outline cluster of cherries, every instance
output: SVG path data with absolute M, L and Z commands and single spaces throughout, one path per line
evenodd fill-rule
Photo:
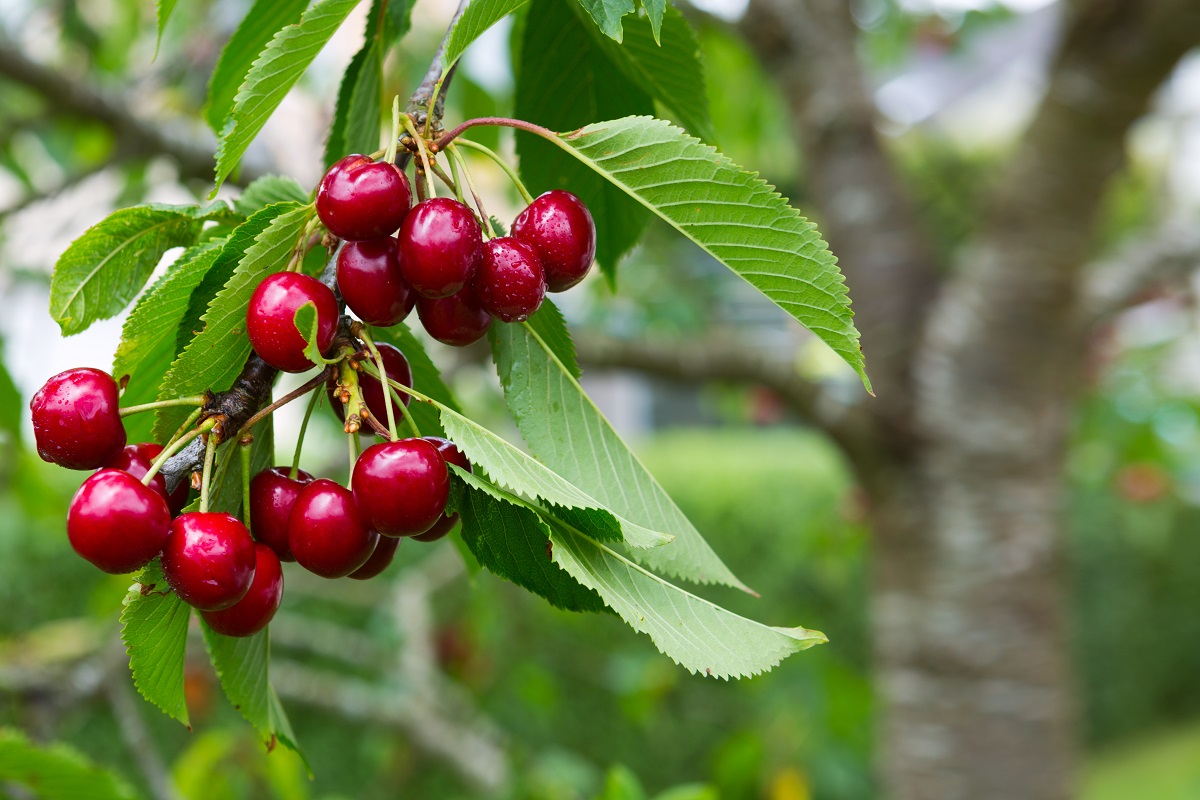
M 547 291 L 561 292 L 579 283 L 589 271 L 595 256 L 596 234 L 592 216 L 581 200 L 567 191 L 553 190 L 533 200 L 515 219 L 510 235 L 485 240 L 479 220 L 469 207 L 453 198 L 435 197 L 413 205 L 409 179 L 396 164 L 351 154 L 334 164 L 324 175 L 316 195 L 316 213 L 330 234 L 344 240 L 336 260 L 337 286 L 348 308 L 366 324 L 387 327 L 403 321 L 415 306 L 425 330 L 439 342 L 462 347 L 483 337 L 494 318 L 506 322 L 524 321 L 538 309 Z M 257 353 L 280 370 L 299 372 L 314 366 L 303 354 L 303 340 L 293 321 L 297 309 L 310 302 L 317 310 L 317 347 L 324 353 L 334 341 L 339 309 L 332 291 L 316 279 L 293 271 L 270 274 L 256 289 L 247 310 L 247 333 Z

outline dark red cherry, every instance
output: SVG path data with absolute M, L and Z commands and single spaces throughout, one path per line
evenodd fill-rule
M 265 629 L 274 616 L 280 605 L 283 591 L 283 576 L 280 560 L 269 546 L 259 543 L 254 546 L 256 563 L 253 579 L 245 596 L 233 605 L 223 610 L 201 612 L 202 617 L 212 630 L 223 635 L 233 637 L 249 637 Z
M 338 286 L 347 306 L 364 322 L 371 325 L 387 327 L 399 323 L 410 313 L 415 303 L 416 295 L 401 272 L 396 239 L 389 236 L 365 241 L 347 242 L 339 252 L 336 265 Z
M 432 299 L 448 297 L 460 291 L 470 280 L 482 257 L 482 232 L 474 213 L 465 205 L 451 198 L 432 198 L 417 205 L 405 219 L 398 236 L 401 269 L 408 282 L 419 295 Z
M 511 237 L 499 237 L 485 242 L 483 259 L 473 279 L 474 286 L 482 307 L 495 318 L 510 323 L 524 321 L 538 309 L 544 298 L 547 289 L 543 267 L 537 254 L 531 245 Z
M 163 446 L 151 442 L 127 445 L 105 464 L 106 468 L 124 470 L 140 481 L 148 472 L 154 460 L 161 454 Z M 149 487 L 164 497 L 172 516 L 176 515 L 186 506 L 189 492 L 189 483 L 182 480 L 173 493 L 167 493 L 165 476 L 160 471 L 151 480 Z
M 518 215 L 512 226 L 511 235 L 533 246 L 541 259 L 550 292 L 561 292 L 577 284 L 586 276 L 594 260 L 596 245 L 596 233 L 593 219 L 585 204 L 574 194 L 561 190 L 553 190 L 538 197 Z
M 129 573 L 146 565 L 161 551 L 169 533 L 171 522 L 170 513 L 162 496 L 127 472 L 115 469 L 102 469 L 85 480 L 74 497 L 69 508 L 67 522 L 68 539 L 76 553 L 105 572 L 116 574 Z
M 440 437 L 428 436 L 423 438 L 433 444 L 448 464 L 453 464 L 468 472 L 473 472 L 473 468 L 470 462 L 462 451 L 450 441 Z M 439 540 L 447 534 L 458 524 L 459 518 L 458 513 L 443 513 L 442 517 L 426 532 L 412 537 L 415 541 L 426 542 L 431 542 Z
M 221 512 L 188 512 L 174 519 L 162 553 L 162 566 L 165 577 L 178 596 L 188 604 L 201 610 L 213 611 L 230 607 L 246 595 L 253 579 L 256 563 L 255 544 L 245 526 L 234 516 Z
M 377 345 L 389 378 L 405 386 L 412 387 L 412 373 L 408 360 L 399 349 L 388 343 L 381 343 Z M 359 385 L 370 414 L 386 426 L 387 414 L 383 389 L 381 382 L 364 372 L 359 372 Z M 334 411 L 343 423 L 345 418 L 345 405 L 335 396 L 336 380 L 331 380 L 327 385 L 327 393 Z M 411 398 L 403 392 L 395 392 L 407 408 Z M 401 411 L 393 408 L 396 419 L 400 419 Z
M 384 571 L 393 561 L 400 539 L 398 538 L 380 536 L 374 551 L 366 563 L 347 577 L 357 580 L 365 580 L 375 577 Z
M 306 486 L 295 501 L 289 523 L 289 540 L 292 552 L 298 563 L 310 571 L 325 578 L 337 578 L 346 576 L 363 566 L 371 555 L 379 537 L 366 523 L 356 504 L 354 495 L 347 489 L 328 479 L 318 479 Z
M 302 489 L 314 480 L 314 476 L 303 470 L 298 470 L 295 479 L 290 477 L 290 469 L 286 467 L 273 467 L 256 474 L 249 484 L 251 533 L 256 540 L 269 546 L 281 561 L 295 561 L 290 549 L 288 528 L 290 515 L 295 502 Z
M 109 374 L 92 368 L 79 368 L 66 371 L 52 377 L 39 389 L 30 402 L 34 434 L 38 453 L 43 460 L 71 469 L 89 470 L 101 467 L 125 446 L 126 436 L 119 414 L 118 386 Z
M 471 344 L 484 336 L 493 318 L 481 305 L 472 286 L 468 286 L 457 294 L 447 298 L 432 300 L 419 297 L 417 303 L 418 314 L 425 329 L 433 338 L 445 344 L 461 347 Z
M 427 531 L 444 513 L 449 491 L 449 479 L 445 461 L 436 446 L 425 440 L 413 438 L 373 445 L 360 455 L 354 467 L 352 481 L 355 500 L 367 524 L 383 536 L 410 536 Z
M 329 349 L 335 334 L 339 315 L 337 301 L 331 290 L 315 278 L 301 273 L 279 272 L 270 275 L 261 282 L 252 295 L 247 310 L 247 333 L 255 352 L 270 365 L 287 372 L 302 372 L 313 367 L 314 363 L 304 355 L 305 337 L 296 326 L 295 317 L 297 310 L 307 303 L 313 303 L 317 312 L 317 345 L 322 353 Z
M 411 207 L 411 192 L 408 179 L 402 170 L 393 164 L 381 161 L 376 162 L 363 155 L 348 155 L 331 166 L 322 179 L 316 194 L 316 207 L 319 218 L 329 231 L 340 238 L 350 240 L 365 240 L 390 235 L 398 229 Z

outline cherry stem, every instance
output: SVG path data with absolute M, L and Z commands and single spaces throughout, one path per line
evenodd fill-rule
M 451 147 L 447 151 L 452 159 L 457 160 L 461 169 L 461 174 L 467 185 L 476 206 L 489 239 L 496 237 L 496 233 L 471 176 L 468 165 L 457 147 Z
M 188 406 L 199 407 L 205 404 L 206 398 L 202 396 L 191 396 L 159 401 L 130 406 L 118 410 L 121 418 L 142 412 L 162 408 Z
M 451 176 L 447 175 L 443 169 L 435 162 L 431 166 L 433 172 L 444 184 L 458 195 L 459 191 L 457 186 Z M 450 163 L 453 163 L 452 158 Z
M 466 203 L 462 189 L 462 183 L 457 162 L 453 157 L 448 160 L 454 185 L 453 188 L 457 200 L 465 206 Z
M 381 353 L 364 326 L 357 326 L 353 331 L 363 342 L 375 362 L 380 374 L 386 374 L 386 368 Z M 385 392 L 385 405 L 390 441 L 399 439 L 395 419 L 394 404 L 390 392 Z
M 181 435 L 172 443 L 167 446 L 163 450 L 153 462 L 148 470 L 141 480 L 144 485 L 148 486 L 154 477 L 171 457 L 198 436 L 212 430 L 216 423 L 216 419 L 209 419 L 196 428 Z
M 204 413 L 204 408 L 200 407 L 193 410 L 168 441 L 168 446 L 176 441 L 181 436 L 195 425 L 200 416 Z
M 393 97 L 392 112 L 392 126 L 391 133 L 385 153 L 384 160 L 390 163 L 395 163 L 398 142 L 401 125 L 399 99 L 399 95 Z
M 295 480 L 298 475 L 300 458 L 308 424 L 314 410 L 319 401 L 321 394 L 319 389 L 315 389 L 305 412 L 298 436 L 291 468 L 289 472 L 289 478 Z
M 407 425 L 415 438 L 420 438 L 421 434 L 420 430 L 406 405 L 395 392 L 391 385 L 396 383 L 389 378 L 385 384 L 381 379 L 381 384 L 387 386 L 389 398 L 394 399 L 396 408 L 398 408 Z M 363 364 L 366 373 L 378 379 L 380 374 L 372 364 Z
M 405 129 L 415 141 L 421 161 L 424 166 L 424 176 L 426 183 L 426 190 L 429 197 L 436 197 L 436 190 L 433 179 L 430 154 L 427 149 L 425 141 L 418 132 L 410 116 L 402 115 L 401 119 Z
M 203 513 L 207 512 L 209 507 L 209 498 L 211 487 L 212 472 L 217 445 L 216 436 L 209 435 L 207 439 L 200 494 L 199 512 Z
M 501 156 L 485 145 L 463 138 L 456 140 L 454 147 L 460 146 L 470 148 L 484 154 L 497 164 L 507 175 L 513 183 L 527 204 L 532 203 L 534 199 L 515 171 Z
M 302 396 L 321 384 L 327 379 L 329 372 L 328 367 L 322 372 L 299 387 L 278 400 L 270 404 L 254 414 L 244 423 L 238 433 L 239 438 L 244 435 L 256 424 L 279 408 Z
M 547 128 L 526 121 L 501 117 L 481 117 L 465 121 L 455 128 L 445 133 L 439 138 L 431 143 L 430 147 L 435 153 L 443 150 L 460 135 L 468 129 L 483 125 L 509 127 L 523 130 L 553 141 L 557 143 L 559 139 L 557 134 Z
M 238 446 L 241 463 L 242 493 L 242 514 L 243 522 L 248 531 L 251 530 L 250 507 L 250 481 L 251 459 L 251 446 L 253 439 L 249 437 L 245 437 L 239 440 Z
M 352 489 L 352 483 L 354 468 L 359 455 L 358 442 L 358 432 L 347 433 L 349 453 L 349 465 L 347 483 L 347 489 Z

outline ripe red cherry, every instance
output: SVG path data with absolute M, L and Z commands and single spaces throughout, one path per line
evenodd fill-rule
M 354 467 L 352 481 L 355 500 L 367 524 L 384 536 L 409 536 L 425 532 L 443 515 L 449 492 L 449 478 L 445 460 L 434 445 L 425 440 L 413 438 L 373 445 L 361 454 Z
M 315 278 L 301 273 L 279 272 L 266 277 L 254 291 L 247 309 L 247 333 L 255 352 L 270 365 L 285 372 L 302 372 L 313 367 L 314 363 L 304 355 L 305 337 L 296 326 L 295 315 L 298 309 L 309 302 L 316 306 L 318 327 L 317 344 L 321 352 L 327 351 L 333 341 L 339 316 L 337 301 L 331 290 Z
M 596 245 L 596 233 L 593 219 L 585 204 L 574 194 L 561 190 L 553 190 L 538 197 L 518 215 L 512 226 L 511 235 L 533 246 L 542 260 L 549 292 L 561 292 L 577 284 L 586 276 L 594 260 Z
M 412 387 L 412 374 L 410 365 L 402 351 L 389 343 L 381 343 L 377 345 L 383 360 L 386 372 L 390 379 L 408 387 Z M 387 416 L 383 387 L 381 382 L 364 372 L 359 372 L 359 385 L 370 414 L 386 426 Z M 334 411 L 343 423 L 345 418 L 345 405 L 335 395 L 336 380 L 331 380 L 327 385 L 327 393 Z M 402 392 L 396 391 L 402 403 L 407 407 L 412 397 Z M 394 408 L 393 413 L 399 420 L 401 412 Z
M 316 207 L 319 218 L 329 231 L 340 238 L 350 240 L 364 240 L 390 235 L 398 229 L 411 207 L 411 192 L 408 179 L 401 169 L 390 163 L 373 161 L 365 155 L 348 155 L 331 166 L 322 179 L 316 195 Z
M 465 205 L 451 198 L 432 198 L 417 205 L 405 219 L 398 236 L 401 270 L 409 283 L 419 295 L 432 299 L 448 297 L 460 291 L 471 278 L 482 257 L 482 231 L 472 211 Z
M 254 576 L 256 564 L 255 544 L 245 526 L 230 514 L 219 512 L 189 512 L 177 517 L 173 522 L 162 553 L 162 568 L 167 581 L 183 601 L 203 611 L 213 611 L 228 608 L 238 602 L 247 594 Z
M 531 245 L 511 237 L 499 237 L 485 242 L 482 262 L 472 281 L 482 307 L 494 317 L 505 322 L 519 322 L 528 319 L 541 305 L 547 289 L 543 267 L 537 254 Z
M 433 338 L 445 344 L 461 347 L 471 344 L 484 336 L 492 321 L 491 315 L 482 307 L 472 286 L 468 286 L 459 293 L 447 298 L 430 300 L 419 296 L 417 303 L 418 314 L 425 329 Z
M 328 479 L 318 479 L 306 486 L 295 501 L 289 523 L 289 540 L 292 552 L 298 563 L 310 571 L 325 578 L 337 578 L 346 576 L 363 566 L 370 557 L 379 538 L 377 533 L 369 528 L 356 504 L 354 495 L 347 489 Z
M 463 452 L 449 440 L 439 437 L 429 436 L 423 438 L 433 444 L 448 464 L 453 464 L 466 471 L 473 472 L 473 467 Z M 443 513 L 442 517 L 426 532 L 413 537 L 415 541 L 426 542 L 436 541 L 446 536 L 459 522 L 459 513 Z
M 256 540 L 269 546 L 281 561 L 295 561 L 290 549 L 288 528 L 290 515 L 296 499 L 304 487 L 315 480 L 312 475 L 303 470 L 298 470 L 296 479 L 290 478 L 290 467 L 273 467 L 256 474 L 250 483 L 250 514 L 252 535 Z
M 338 286 L 347 305 L 361 320 L 371 325 L 387 327 L 399 323 L 410 313 L 415 303 L 416 296 L 401 272 L 396 238 L 388 236 L 364 241 L 348 242 L 340 249 L 336 264 Z
M 170 513 L 161 495 L 127 472 L 114 469 L 101 469 L 84 482 L 72 500 L 67 517 L 68 539 L 76 553 L 105 572 L 116 574 L 129 573 L 146 565 L 160 552 L 168 536 L 171 523 Z
M 147 474 L 154 460 L 161 454 L 163 446 L 150 442 L 126 446 L 105 464 L 106 468 L 124 470 L 139 480 Z M 160 494 L 167 502 L 168 508 L 172 516 L 176 515 L 186 506 L 189 492 L 189 485 L 187 481 L 181 481 L 174 492 L 168 493 L 165 475 L 160 471 L 151 480 L 149 487 Z
M 256 563 L 253 579 L 245 596 L 233 605 L 223 610 L 201 612 L 202 617 L 211 629 L 220 634 L 233 637 L 249 637 L 263 630 L 271 621 L 280 605 L 283 591 L 283 575 L 280 561 L 272 549 L 265 544 L 259 543 L 254 546 Z
M 380 536 L 374 551 L 366 563 L 347 577 L 357 580 L 365 580 L 375 577 L 384 571 L 393 561 L 400 539 L 398 538 Z
M 90 368 L 79 368 L 66 371 L 52 377 L 39 389 L 30 402 L 33 426 L 38 453 L 42 460 L 72 469 L 86 470 L 101 467 L 125 446 L 126 434 L 119 416 L 117 384 L 109 374 Z

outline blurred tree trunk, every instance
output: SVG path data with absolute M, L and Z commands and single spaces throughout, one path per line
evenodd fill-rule
M 1086 265 L 1105 188 L 1123 164 L 1126 134 L 1184 53 L 1200 40 L 1200 5 L 1191 0 L 1078 0 L 1066 3 L 1045 97 L 997 181 L 984 216 L 956 264 L 937 264 L 910 200 L 875 129 L 875 111 L 856 52 L 857 34 L 846 0 L 751 0 L 741 31 L 787 99 L 806 169 L 805 184 L 820 225 L 845 272 L 877 397 L 840 419 L 823 419 L 815 391 L 797 387 L 791 364 L 757 365 L 753 355 L 711 350 L 706 369 L 701 348 L 647 361 L 651 351 L 581 343 L 580 355 L 593 365 L 632 366 L 689 379 L 748 379 L 776 387 L 842 444 L 870 499 L 873 534 L 872 632 L 879 713 L 877 759 L 883 794 L 892 800 L 1060 800 L 1074 795 L 1077 738 L 1064 591 L 1062 512 L 1065 444 L 1089 326 Z

